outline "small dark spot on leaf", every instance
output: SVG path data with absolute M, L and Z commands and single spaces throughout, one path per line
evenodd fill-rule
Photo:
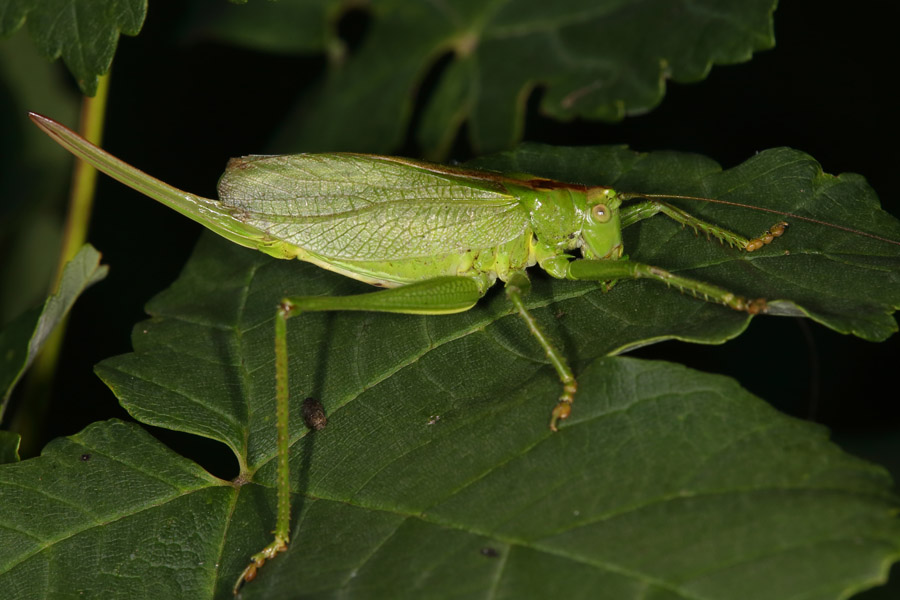
M 85 453 L 80 456 L 80 460 L 84 462 L 89 461 L 91 458 L 91 454 L 89 453 Z
M 495 558 L 499 557 L 499 552 L 495 548 L 489 547 L 484 547 L 480 549 L 480 553 L 484 556 L 490 558 Z
M 325 414 L 323 404 L 314 398 L 306 398 L 302 405 L 302 414 L 304 422 L 309 428 L 317 431 L 324 429 L 327 423 L 327 419 Z

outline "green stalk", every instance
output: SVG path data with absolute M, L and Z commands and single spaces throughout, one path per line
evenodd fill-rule
M 76 161 L 74 169 L 72 187 L 68 212 L 64 230 L 61 251 L 52 290 L 56 291 L 61 279 L 65 264 L 73 258 L 86 240 L 95 193 L 97 176 L 97 170 L 83 161 Z M 94 98 L 84 96 L 79 127 L 80 133 L 88 140 L 96 145 L 101 143 L 109 84 L 109 74 L 99 77 L 97 92 Z M 61 334 L 64 330 L 64 326 L 56 330 Z
M 63 318 L 50 336 L 32 366 L 28 375 L 21 406 L 11 425 L 11 429 L 20 433 L 22 440 L 22 457 L 38 454 L 42 440 L 41 431 L 48 405 L 53 380 L 68 320 Z M 96 187 L 97 171 L 85 162 L 77 160 L 74 167 L 72 184 L 57 270 L 49 293 L 57 293 L 66 263 L 71 260 L 86 241 Z M 100 144 L 102 134 L 109 87 L 109 74 L 99 77 L 98 87 L 95 97 L 83 97 L 79 127 L 80 133 L 94 144 Z

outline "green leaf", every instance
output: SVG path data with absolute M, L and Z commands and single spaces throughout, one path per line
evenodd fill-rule
M 885 565 L 900 554 L 900 538 L 886 472 L 843 453 L 826 440 L 823 429 L 782 416 L 726 378 L 697 374 L 676 365 L 609 357 L 582 372 L 582 401 L 575 419 L 558 435 L 546 430 L 546 407 L 535 398 L 555 395 L 559 384 L 546 371 L 494 398 L 466 381 L 458 393 L 429 384 L 420 396 L 396 396 L 396 390 L 428 381 L 421 369 L 407 368 L 360 394 L 356 401 L 332 412 L 327 429 L 310 436 L 297 424 L 293 455 L 296 492 L 292 547 L 263 568 L 257 580 L 246 586 L 241 597 L 436 597 L 493 594 L 512 598 L 578 594 L 603 598 L 783 598 L 816 590 L 818 598 L 837 598 L 885 579 Z M 169 452 L 133 426 L 101 422 L 69 440 L 58 440 L 38 459 L 0 468 L 0 497 L 16 528 L 6 519 L 0 555 L 0 583 L 24 599 L 103 588 L 106 598 L 230 598 L 230 587 L 249 554 L 266 542 L 272 521 L 273 493 L 257 483 L 233 489 Z M 270 483 L 270 462 L 255 478 Z
M 340 43 L 332 26 L 346 2 L 342 0 L 281 0 L 277 2 L 258 0 L 248 6 L 219 7 L 216 12 L 195 10 L 193 30 L 218 41 L 272 53 L 311 53 L 333 48 L 337 49 Z
M 8 0 L 0 5 L 0 37 L 10 36 L 27 22 L 28 31 L 38 49 L 47 59 L 54 60 L 61 56 L 84 94 L 92 97 L 96 91 L 98 77 L 109 71 L 120 33 L 133 36 L 138 34 L 143 24 L 147 8 L 147 0 Z
M 34 308 L 24 313 L 7 325 L 0 334 L 0 390 L 3 394 L 0 412 L 1 417 L 14 387 L 32 362 L 55 327 L 65 318 L 75 301 L 86 289 L 106 276 L 109 268 L 99 265 L 100 255 L 91 245 L 85 245 L 71 261 L 66 264 L 60 285 L 56 293 L 47 298 L 43 305 Z
M 381 153 L 397 147 L 409 126 L 417 91 L 429 72 L 443 64 L 422 116 L 420 143 L 434 157 L 443 156 L 463 123 L 467 121 L 471 142 L 478 153 L 509 147 L 521 139 L 527 96 L 541 89 L 540 111 L 559 120 L 583 118 L 613 121 L 648 111 L 661 102 L 667 79 L 688 83 L 704 79 L 712 66 L 748 61 L 753 53 L 774 46 L 772 19 L 775 0 L 703 0 L 683 3 L 666 0 L 625 0 L 548 2 L 516 0 L 486 3 L 480 0 L 456 0 L 434 3 L 383 0 L 371 3 L 369 27 L 359 48 L 345 60 L 333 61 L 336 67 L 313 100 L 303 98 L 291 123 L 280 131 L 280 147 L 309 150 L 355 150 Z M 233 17 L 222 22 L 211 34 L 262 49 L 305 50 L 305 43 L 293 41 L 301 34 L 339 58 L 334 22 L 344 1 L 292 4 L 259 2 L 231 10 Z M 249 31 L 233 26 L 243 18 L 255 24 Z M 301 12 L 306 18 L 288 21 Z
M 170 451 L 137 426 L 115 421 L 95 423 L 77 435 L 49 443 L 40 457 L 0 467 L 0 583 L 10 599 L 91 596 L 113 598 L 208 598 L 211 581 L 216 580 L 217 541 L 221 542 L 237 492 L 225 482 L 218 481 L 196 465 Z
M 528 301 L 540 323 L 577 367 L 580 388 L 572 416 L 555 435 L 546 426 L 561 386 L 545 358 L 498 288 L 466 314 L 433 317 L 360 313 L 307 314 L 289 322 L 293 512 L 291 545 L 243 588 L 242 597 L 495 597 L 704 598 L 841 598 L 885 580 L 889 564 L 900 557 L 900 533 L 890 479 L 883 470 L 839 451 L 819 427 L 783 416 L 727 378 L 701 374 L 676 365 L 606 356 L 633 346 L 671 337 L 718 343 L 741 332 L 749 318 L 651 283 L 624 281 L 605 293 L 601 285 L 536 277 Z M 207 234 L 176 282 L 147 305 L 152 317 L 133 329 L 134 353 L 106 360 L 96 370 L 138 421 L 219 440 L 234 451 L 242 472 L 231 488 L 121 423 L 102 423 L 47 448 L 41 458 L 0 467 L 0 507 L 0 556 L 0 586 L 26 598 L 104 589 L 108 597 L 231 597 L 231 586 L 251 555 L 269 542 L 275 508 L 273 319 L 277 300 L 286 294 L 345 294 L 372 289 L 305 263 L 278 261 Z M 876 338 L 891 328 L 888 306 L 897 306 L 900 251 L 894 245 L 807 223 L 794 223 L 784 238 L 751 256 L 702 240 L 658 217 L 632 228 L 626 242 L 632 256 L 751 292 L 785 283 L 783 311 L 806 305 L 805 263 L 774 270 L 779 261 L 824 257 L 819 274 L 853 280 L 853 286 L 836 285 L 817 308 L 829 323 L 849 323 Z M 479 164 L 654 191 L 745 193 L 794 210 L 859 213 L 842 223 L 885 235 L 899 231 L 857 176 L 827 177 L 805 154 L 771 150 L 727 172 L 702 157 L 669 153 L 637 154 L 622 148 L 569 149 L 526 146 Z M 758 233 L 771 224 L 773 216 L 731 207 L 695 205 Z M 307 395 L 321 399 L 330 420 L 325 430 L 309 434 L 299 408 Z M 869 271 L 878 271 L 881 291 L 866 288 Z

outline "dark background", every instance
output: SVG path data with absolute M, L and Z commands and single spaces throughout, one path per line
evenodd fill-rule
M 730 168 L 766 147 L 789 146 L 810 153 L 831 173 L 856 172 L 866 176 L 888 210 L 900 216 L 900 203 L 894 179 L 900 154 L 897 143 L 900 126 L 897 110 L 895 30 L 899 11 L 883 3 L 784 2 L 775 15 L 777 47 L 740 66 L 715 67 L 705 81 L 688 85 L 669 83 L 666 97 L 655 111 L 617 124 L 559 123 L 543 118 L 537 109 L 540 91 L 530 98 L 525 140 L 570 145 L 625 143 L 638 150 L 669 149 L 704 153 Z M 214 198 L 215 184 L 228 157 L 267 151 L 268 140 L 304 86 L 326 67 L 322 57 L 273 56 L 203 41 L 182 26 L 185 9 L 178 3 L 153 2 L 140 36 L 121 39 L 114 63 L 104 147 L 170 184 Z M 836 442 L 850 452 L 882 464 L 900 477 L 900 412 L 894 378 L 900 356 L 900 335 L 878 345 L 836 334 L 805 320 L 759 317 L 746 334 L 724 347 L 663 343 L 634 353 L 643 357 L 672 359 L 702 370 L 732 375 L 785 413 L 827 424 Z M 176 277 L 202 228 L 101 176 L 90 238 L 112 269 L 101 290 L 94 288 L 75 306 L 54 389 L 48 438 L 75 433 L 94 420 L 126 416 L 92 370 L 94 364 L 109 356 L 130 352 L 130 328 L 145 317 L 141 306 Z M 226 478 L 233 465 L 215 465 L 209 457 L 219 448 L 196 449 L 197 438 L 156 431 L 165 441 Z M 364 12 L 347 15 L 340 29 L 352 43 L 366 33 Z M 858 596 L 867 599 L 900 597 L 896 582 L 893 592 L 885 588 Z M 456 144 L 453 159 L 468 159 L 464 136 Z M 416 155 L 412 142 L 396 153 Z

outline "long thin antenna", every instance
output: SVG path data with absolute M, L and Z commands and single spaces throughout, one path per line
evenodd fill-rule
M 673 199 L 694 200 L 761 211 L 825 226 L 870 238 L 895 245 L 900 246 L 900 241 L 894 240 L 859 230 L 796 214 L 779 210 L 751 205 L 725 200 L 695 196 L 668 194 L 653 194 L 623 193 L 619 195 L 624 199 L 642 198 L 655 199 Z

